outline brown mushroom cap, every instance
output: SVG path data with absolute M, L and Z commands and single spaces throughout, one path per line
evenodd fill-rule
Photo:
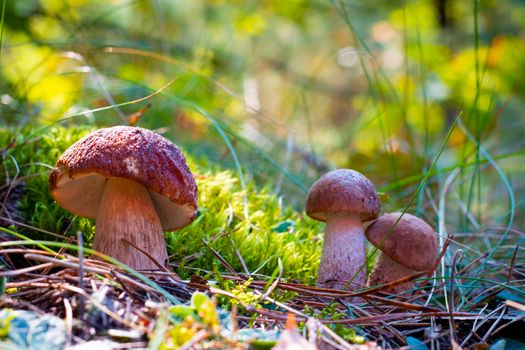
M 175 230 L 188 224 L 194 219 L 197 206 L 197 185 L 186 163 L 185 157 L 178 147 L 163 137 L 151 131 L 137 127 L 118 126 L 99 130 L 79 140 L 63 153 L 49 177 L 50 190 L 53 197 L 63 208 L 77 215 L 94 218 L 96 217 L 107 178 L 118 177 L 138 182 L 147 188 L 164 230 Z
M 320 221 L 326 221 L 328 216 L 336 214 L 351 214 L 356 215 L 363 221 L 374 219 L 379 215 L 380 209 L 380 202 L 375 188 L 371 181 L 359 172 L 349 169 L 338 169 L 327 173 L 320 177 L 312 186 L 309 191 L 306 206 L 306 213 L 311 217 Z
M 393 260 L 403 265 L 416 271 L 423 271 L 431 269 L 435 261 L 438 250 L 438 246 L 436 237 L 433 228 L 424 221 L 410 214 L 405 213 L 379 248 L 382 252 Z M 365 233 L 366 237 L 373 245 L 378 246 L 402 213 L 395 212 L 381 216 L 368 227 Z

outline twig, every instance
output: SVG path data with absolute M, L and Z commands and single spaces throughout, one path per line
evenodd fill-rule
M 283 272 L 283 268 L 282 263 L 280 258 L 278 258 L 278 264 L 279 272 L 277 277 L 274 282 L 273 282 L 265 293 L 261 295 L 260 301 L 263 302 L 273 291 L 277 286 L 282 276 Z
M 0 277 L 15 276 L 21 275 L 25 274 L 29 272 L 48 268 L 54 265 L 53 263 L 45 263 L 43 264 L 37 265 L 15 270 L 12 270 L 0 271 Z
M 465 345 L 472 335 L 473 334 L 484 324 L 490 319 L 489 317 L 493 314 L 494 314 L 506 305 L 502 305 L 488 314 L 487 314 L 483 320 L 481 320 L 479 324 L 474 328 L 473 329 L 467 338 L 462 342 L 461 346 L 463 346 L 464 343 Z M 475 319 L 477 321 L 478 317 L 479 319 L 479 314 Z
M 470 338 L 474 335 L 477 329 L 477 324 L 480 316 L 488 306 L 489 305 L 485 305 L 480 311 L 478 315 L 478 317 L 476 317 L 473 324 L 472 329 L 468 336 L 464 338 L 463 342 L 459 345 L 462 347 L 467 343 Z
M 439 201 L 439 213 L 438 215 L 439 219 L 438 234 L 440 246 L 443 247 L 445 244 L 443 238 L 446 234 L 446 227 L 445 223 L 446 211 L 446 198 L 447 194 L 455 179 L 460 172 L 460 168 L 456 168 L 447 178 L 444 184 L 440 194 Z M 442 276 L 446 275 L 446 269 L 444 256 L 440 260 Z M 447 297 L 447 293 L 444 293 L 445 305 L 450 311 L 449 302 Z M 443 277 L 442 283 L 446 285 L 447 282 L 445 277 Z M 437 279 L 434 283 L 434 288 L 437 281 Z
M 507 323 L 501 326 L 497 329 L 492 332 L 493 337 L 496 333 L 497 333 L 501 331 L 505 328 L 516 322 L 520 322 L 525 319 L 525 314 L 524 314 L 520 316 L 514 316 L 512 320 L 511 320 Z M 525 304 L 523 307 L 523 311 L 525 311 Z M 507 302 L 509 301 L 505 302 L 508 304 Z
M 198 331 L 191 339 L 180 347 L 179 350 L 187 350 L 192 349 L 194 345 L 203 340 L 207 338 L 211 335 L 208 331 L 203 329 L 203 330 Z
M 457 337 L 456 339 L 457 327 L 454 318 L 455 299 L 454 296 L 454 284 L 455 270 L 457 262 L 462 259 L 463 253 L 461 250 L 455 252 L 452 260 L 452 264 L 450 268 L 450 303 L 448 306 L 450 314 L 449 320 L 450 326 L 450 335 L 452 344 L 457 344 Z
M 498 324 L 505 313 L 507 309 L 507 307 L 508 306 L 504 305 L 501 313 L 497 320 L 493 323 L 489 329 L 485 334 L 482 339 L 483 342 L 487 342 L 488 339 Z
M 78 266 L 79 284 L 79 288 L 85 292 L 84 283 L 84 257 L 83 242 L 83 238 L 82 234 L 79 230 L 77 233 L 78 249 L 78 259 L 79 261 Z M 79 318 L 81 319 L 84 317 L 85 305 L 83 297 L 79 295 L 78 306 L 78 310 Z
M 247 275 L 250 275 L 250 272 L 247 266 L 246 265 L 244 260 L 239 250 L 235 244 L 235 243 L 231 237 L 228 237 L 230 241 L 230 242 L 234 248 L 234 249 L 244 271 Z
M 511 283 L 512 273 L 513 272 L 517 255 L 517 253 L 519 249 L 519 243 L 517 243 L 515 248 L 510 262 L 509 271 L 507 278 L 507 283 Z
M 14 176 L 13 181 L 11 181 L 8 190 L 6 191 L 4 200 L 0 209 L 0 217 L 4 216 L 3 215 L 4 209 L 5 211 L 7 201 L 14 186 L 14 180 L 15 182 L 20 173 L 20 169 L 16 160 L 13 156 L 10 155 L 9 157 L 12 161 L 15 166 L 16 170 L 16 174 Z
M 507 305 L 514 308 L 519 310 L 523 312 L 525 312 L 525 305 L 522 304 L 511 300 L 506 300 L 505 303 Z
M 385 298 L 375 295 L 367 295 L 362 298 L 366 300 L 369 299 L 381 302 L 390 305 L 404 309 L 418 311 L 435 312 L 439 311 L 439 309 L 426 306 L 401 301 L 394 299 L 389 299 Z
M 206 240 L 202 239 L 203 243 L 210 249 L 213 254 L 223 265 L 230 273 L 235 274 L 237 273 L 233 267 L 214 249 L 212 248 Z
M 402 343 L 406 343 L 406 339 L 398 330 L 391 326 L 390 326 L 389 322 L 381 321 L 381 325 L 386 329 L 393 335 Z M 356 305 L 354 305 L 354 309 L 359 311 L 360 313 L 366 317 L 369 317 L 374 316 L 362 308 L 360 308 Z
M 59 286 L 62 290 L 63 289 L 69 290 L 83 296 L 96 306 L 101 311 L 115 320 L 125 325 L 130 328 L 142 333 L 144 333 L 148 330 L 145 327 L 131 323 L 122 318 L 117 314 L 109 309 L 95 298 L 88 294 L 83 290 L 77 287 L 66 284 L 63 284 Z
M 64 240 L 68 238 L 67 236 L 59 234 L 46 230 L 35 227 L 15 220 L 5 217 L 0 217 L 0 219 L 8 222 L 17 226 L 28 228 L 35 231 L 39 232 L 44 233 L 51 236 L 62 239 Z
M 110 269 L 103 268 L 84 265 L 84 270 L 90 272 L 104 275 L 108 276 L 114 274 L 118 274 L 119 277 L 128 283 L 138 286 L 143 289 L 149 291 L 155 291 L 154 289 L 135 280 L 123 274 Z M 78 264 L 71 261 L 60 260 L 43 256 L 36 254 L 25 254 L 26 259 L 30 259 L 34 260 L 41 261 L 53 262 L 55 265 L 60 266 L 69 267 L 73 268 L 78 269 Z M 113 265 L 112 268 L 116 268 Z
M 66 336 L 66 342 L 65 347 L 68 348 L 71 344 L 72 337 L 73 317 L 73 313 L 71 305 L 68 299 L 64 297 L 63 301 L 65 310 L 65 314 Z

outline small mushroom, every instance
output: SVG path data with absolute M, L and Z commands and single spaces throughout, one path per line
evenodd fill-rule
M 133 268 L 141 270 L 158 269 L 157 265 L 140 249 L 164 266 L 168 259 L 163 231 L 177 230 L 191 223 L 195 217 L 197 206 L 197 185 L 187 165 L 183 154 L 178 147 L 163 137 L 151 131 L 136 127 L 118 126 L 99 130 L 79 140 L 63 153 L 49 177 L 50 190 L 53 197 L 60 206 L 77 215 L 96 219 L 96 228 L 93 249 L 112 257 Z
M 431 270 L 434 265 L 438 249 L 437 239 L 431 226 L 421 219 L 406 213 L 400 218 L 396 226 L 392 228 L 402 213 L 395 212 L 381 216 L 366 229 L 366 236 L 368 240 L 382 251 L 368 280 L 367 285 L 371 286 L 388 283 L 419 272 Z M 386 291 L 396 294 L 414 288 L 413 282 L 408 282 L 391 288 Z M 383 238 L 388 234 L 387 239 Z
M 318 285 L 330 288 L 343 289 L 348 282 L 353 282 L 348 286 L 352 289 L 363 287 L 365 283 L 366 273 L 366 251 L 363 221 L 372 220 L 378 216 L 380 209 L 380 203 L 374 185 L 363 175 L 356 171 L 348 169 L 338 169 L 325 174 L 312 185 L 309 192 L 306 207 L 306 213 L 311 217 L 317 220 L 326 222 L 324 246 L 318 273 Z

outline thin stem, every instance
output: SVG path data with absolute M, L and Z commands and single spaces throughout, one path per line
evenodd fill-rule
M 350 289 L 360 288 L 364 286 L 366 277 L 365 270 L 358 271 L 361 266 L 366 262 L 366 253 L 365 238 L 361 220 L 356 217 L 333 216 L 328 218 L 326 228 L 323 252 L 319 269 L 318 284 L 325 287 L 341 289 L 350 281 Z

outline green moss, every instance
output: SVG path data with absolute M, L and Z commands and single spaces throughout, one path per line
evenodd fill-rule
M 196 176 L 199 188 L 199 210 L 197 218 L 191 225 L 177 232 L 165 233 L 172 263 L 178 264 L 178 271 L 184 278 L 196 272 L 205 275 L 212 271 L 213 264 L 217 264 L 221 272 L 227 271 L 223 263 L 219 263 L 218 255 L 239 273 L 243 271 L 242 259 L 250 272 L 271 275 L 277 269 L 280 258 L 283 268 L 283 276 L 307 283 L 314 283 L 321 251 L 321 244 L 318 233 L 323 231 L 319 224 L 286 206 L 267 188 L 258 189 L 249 180 L 244 190 L 241 186 L 239 180 L 232 172 L 210 167 L 204 159 L 194 159 L 185 151 L 190 167 Z M 37 228 L 68 235 L 76 235 L 77 230 L 82 232 L 87 246 L 92 242 L 95 221 L 72 215 L 54 203 L 49 193 L 48 176 L 50 170 L 62 152 L 78 139 L 94 129 L 86 127 L 67 128 L 57 127 L 35 132 L 28 130 L 0 130 L 0 149 L 4 149 L 3 160 L 2 184 L 16 175 L 19 168 L 18 179 L 24 179 L 25 193 L 20 202 L 20 207 L 26 222 Z M 51 236 L 31 230 L 28 234 L 33 238 L 52 240 Z
M 4 340 L 8 337 L 10 329 L 10 324 L 11 320 L 16 316 L 12 314 L 10 309 L 5 309 L 3 310 L 2 311 L 2 316 L 4 316 L 5 317 L 0 317 L 0 340 Z
M 49 173 L 61 153 L 77 140 L 93 130 L 86 127 L 70 128 L 50 128 L 36 132 L 29 129 L 13 130 L 0 129 L 0 149 L 5 149 L 2 155 L 3 171 L 0 179 L 2 185 L 14 179 L 22 180 L 16 184 L 22 184 L 23 194 L 20 200 L 19 207 L 26 223 L 37 228 L 67 235 L 75 236 L 78 231 L 83 232 L 85 241 L 90 244 L 94 230 L 94 224 L 92 220 L 73 216 L 65 210 L 55 204 L 49 193 L 48 180 Z M 51 239 L 51 236 L 31 230 L 29 235 L 34 239 Z
M 243 191 L 238 180 L 229 172 L 212 172 L 208 171 L 198 178 L 199 191 L 199 215 L 194 223 L 181 231 L 168 235 L 168 243 L 171 251 L 175 256 L 175 260 L 182 260 L 196 252 L 203 254 L 191 266 L 210 271 L 210 262 L 215 260 L 213 249 L 237 271 L 243 271 L 241 258 L 250 271 L 270 275 L 278 266 L 278 259 L 281 260 L 284 270 L 284 276 L 312 282 L 317 268 L 320 255 L 320 244 L 317 234 L 318 224 L 287 207 L 281 206 L 279 200 L 266 188 L 258 191 L 252 183 L 248 183 L 247 188 Z M 279 229 L 283 222 L 289 224 L 289 230 L 281 233 Z M 245 211 L 245 196 L 247 207 Z M 238 248 L 239 254 L 235 253 Z

